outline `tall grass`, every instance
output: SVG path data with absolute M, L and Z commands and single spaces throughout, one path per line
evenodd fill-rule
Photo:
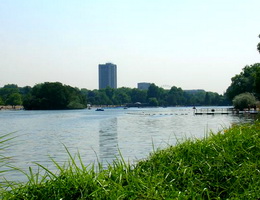
M 9 141 L 13 139 L 15 137 L 11 137 L 13 133 L 9 133 L 9 134 L 0 135 L 0 167 L 1 167 L 6 164 L 6 162 L 8 159 L 3 153 L 10 145 Z
M 38 164 L 39 168 L 45 171 L 45 174 L 41 177 L 32 173 L 28 175 L 29 181 L 25 184 L 14 187 L 9 191 L 3 193 L 3 199 L 260 199 L 260 179 L 260 123 L 257 121 L 256 123 L 237 126 L 231 128 L 215 134 L 211 133 L 209 137 L 199 140 L 188 140 L 175 146 L 170 146 L 166 149 L 153 152 L 150 157 L 137 163 L 136 165 L 131 165 L 127 163 L 121 158 L 117 159 L 104 170 L 100 164 L 98 172 L 93 166 L 86 166 L 82 163 L 79 153 L 75 159 L 67 150 L 70 159 L 66 165 L 60 165 L 53 160 L 58 170 L 58 173 L 53 173 L 43 166 Z M 80 164 L 75 164 L 78 159 Z
M 8 134 L 4 134 L 0 135 L 0 174 L 4 172 L 6 172 L 6 170 L 2 170 L 3 166 L 5 169 L 6 167 L 9 163 L 10 158 L 5 156 L 4 154 L 6 154 L 3 152 L 7 151 L 8 147 L 11 147 L 9 146 L 13 145 L 10 141 L 14 139 L 15 138 L 17 137 L 13 136 L 14 133 L 10 133 Z
M 10 134 L 4 134 L 0 135 L 0 176 L 5 173 L 11 170 L 11 167 L 9 163 L 10 159 L 9 157 L 5 156 L 5 151 L 7 151 L 8 147 L 12 145 L 12 143 L 10 141 L 14 139 L 16 137 L 12 135 L 14 134 L 12 133 L 8 133 Z M 0 182 L 0 193 L 3 187 L 6 187 L 6 181 L 3 180 L 5 179 L 1 179 Z

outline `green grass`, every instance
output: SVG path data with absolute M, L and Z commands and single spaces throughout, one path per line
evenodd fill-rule
M 3 166 L 4 167 L 8 166 L 9 161 L 9 157 L 4 156 L 4 153 L 2 152 L 6 151 L 7 148 L 11 145 L 13 145 L 9 142 L 15 138 L 13 135 L 13 133 L 9 133 L 9 134 L 0 135 L 0 174 L 4 172 L 6 172 L 6 170 L 1 170 Z
M 233 127 L 222 132 L 212 134 L 205 139 L 195 140 L 188 140 L 175 146 L 170 146 L 166 149 L 156 151 L 150 155 L 147 159 L 139 162 L 135 165 L 131 165 L 127 163 L 121 158 L 115 161 L 104 170 L 100 165 L 98 171 L 92 166 L 85 166 L 81 161 L 79 153 L 75 159 L 67 150 L 70 159 L 66 165 L 61 166 L 53 160 L 56 165 L 59 172 L 54 174 L 43 166 L 38 165 L 40 169 L 44 170 L 45 174 L 41 176 L 37 173 L 32 173 L 27 174 L 29 180 L 26 184 L 10 185 L 13 189 L 3 193 L 3 199 L 114 199 L 260 199 L 260 124 L 258 121 L 253 124 L 247 124 Z M 79 164 L 75 163 L 79 160 Z
M 4 152 L 7 151 L 8 147 L 11 147 L 9 146 L 13 145 L 11 141 L 15 138 L 17 137 L 13 136 L 14 133 L 10 133 L 8 134 L 4 134 L 0 135 L 0 176 L 1 176 L 5 173 L 7 173 L 11 171 L 12 169 L 12 167 L 9 162 L 10 161 L 10 157 L 6 157 Z M 7 187 L 6 181 L 3 180 L 5 179 L 1 179 L 0 182 L 0 195 L 1 193 L 3 188 Z

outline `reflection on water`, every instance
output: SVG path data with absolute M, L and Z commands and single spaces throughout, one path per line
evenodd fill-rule
M 68 160 L 68 156 L 63 145 L 65 145 L 73 155 L 79 150 L 83 162 L 87 165 L 99 161 L 104 164 L 112 162 L 114 158 L 119 156 L 119 149 L 125 161 L 133 162 L 137 160 L 146 158 L 154 149 L 166 147 L 168 145 L 174 145 L 178 141 L 191 137 L 201 138 L 205 136 L 209 130 L 218 131 L 228 127 L 233 124 L 252 120 L 250 118 L 240 117 L 231 115 L 199 116 L 194 116 L 192 108 L 132 108 L 127 110 L 121 109 L 107 109 L 103 112 L 97 112 L 93 110 L 76 110 L 54 111 L 0 111 L 0 134 L 15 132 L 13 136 L 18 136 L 11 144 L 10 148 L 5 151 L 0 152 L 7 156 L 11 157 L 11 164 L 27 171 L 29 166 L 32 166 L 32 162 L 37 162 L 47 167 L 52 170 L 55 169 L 50 157 L 61 164 Z M 26 180 L 21 175 L 16 172 L 9 172 L 5 175 L 8 180 Z
M 117 128 L 117 118 L 115 117 L 113 118 L 108 119 L 101 121 L 100 120 L 99 127 L 100 127 L 99 134 L 99 154 L 100 162 L 106 165 L 106 163 L 112 163 L 113 160 L 117 157 L 118 157 L 118 147 Z

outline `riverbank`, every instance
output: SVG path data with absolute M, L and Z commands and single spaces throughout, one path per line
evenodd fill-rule
M 200 140 L 188 140 L 183 143 L 152 153 L 150 157 L 132 166 L 128 164 L 122 159 L 117 160 L 106 169 L 99 168 L 98 172 L 92 167 L 87 167 L 82 164 L 76 164 L 76 160 L 69 154 L 71 159 L 69 163 L 65 166 L 56 165 L 60 173 L 55 174 L 41 166 L 39 166 L 47 171 L 42 180 L 37 174 L 28 174 L 29 182 L 25 184 L 18 184 L 10 183 L 13 187 L 11 191 L 3 193 L 3 199 L 229 199 L 235 198 L 240 199 L 259 199 L 260 177 L 260 124 L 257 120 L 254 124 L 247 124 L 233 127 Z
M 19 105 L 13 106 L 10 105 L 6 106 L 1 105 L 3 106 L 0 106 L 0 110 L 23 110 L 24 109 L 23 106 Z

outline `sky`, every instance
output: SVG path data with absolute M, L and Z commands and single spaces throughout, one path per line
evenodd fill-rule
M 159 0 L 43 0 L 0 0 L 0 87 L 9 84 L 16 84 L 21 87 L 30 86 L 45 82 L 58 82 L 75 87 L 93 90 L 98 88 L 98 64 L 111 62 L 117 65 L 118 87 L 125 87 L 136 88 L 138 82 L 149 82 L 161 87 L 167 88 L 174 86 L 184 89 L 202 89 L 223 94 L 231 83 L 231 78 L 242 71 L 245 66 L 260 62 L 260 55 L 256 48 L 260 40 L 258 36 L 260 32 L 260 0 L 254 0 Z

